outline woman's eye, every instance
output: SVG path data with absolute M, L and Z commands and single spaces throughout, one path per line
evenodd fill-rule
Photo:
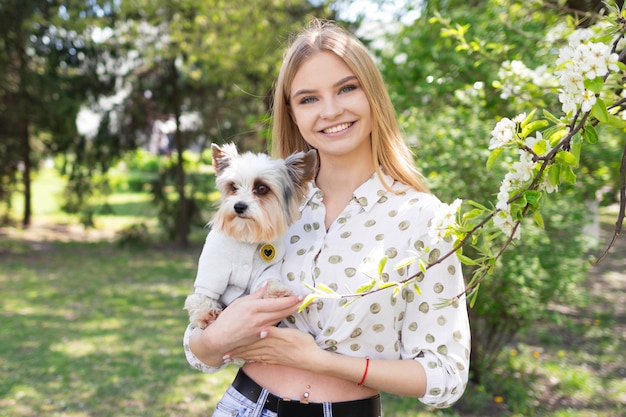
M 345 85 L 340 89 L 340 93 L 346 93 L 354 90 L 358 88 L 357 87 L 356 85 Z
M 300 104 L 307 104 L 312 103 L 316 100 L 314 99 L 316 98 L 308 96 L 310 97 L 304 97 L 300 100 Z

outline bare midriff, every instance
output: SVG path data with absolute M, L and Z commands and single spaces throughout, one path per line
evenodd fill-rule
M 354 382 L 329 376 L 318 374 L 305 370 L 277 365 L 269 365 L 257 363 L 247 363 L 243 368 L 244 372 L 252 379 L 271 393 L 279 397 L 302 401 L 306 399 L 310 402 L 336 402 L 349 401 L 367 398 L 376 395 L 379 391 L 363 386 L 359 386 Z

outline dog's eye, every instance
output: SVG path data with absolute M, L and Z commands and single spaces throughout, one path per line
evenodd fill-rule
M 230 190 L 233 194 L 237 192 L 238 188 L 237 187 L 234 183 L 231 183 L 230 186 Z
M 270 190 L 269 187 L 263 184 L 260 184 L 255 187 L 255 193 L 260 196 L 267 194 Z

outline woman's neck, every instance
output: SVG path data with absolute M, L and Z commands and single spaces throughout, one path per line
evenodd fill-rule
M 369 164 L 362 164 L 355 166 L 348 166 L 329 169 L 325 169 L 322 164 L 316 179 L 316 185 L 323 192 L 325 196 L 341 195 L 348 194 L 352 195 L 355 190 L 370 178 L 375 171 L 374 167 Z
M 320 165 L 320 169 L 316 179 L 316 184 L 323 194 L 323 200 L 326 211 L 325 225 L 327 230 L 335 219 L 341 214 L 352 198 L 355 190 L 371 177 L 375 170 L 372 162 L 368 162 L 362 160 L 357 163 L 349 163 L 345 161 L 333 163 L 333 161 L 326 161 L 322 159 Z

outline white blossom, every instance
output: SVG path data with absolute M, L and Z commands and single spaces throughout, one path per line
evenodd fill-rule
M 503 233 L 509 236 L 512 234 L 515 226 L 515 222 L 509 213 L 505 211 L 500 211 L 493 217 L 493 221 L 494 225 L 500 229 Z M 515 239 L 520 239 L 521 235 L 521 228 L 519 225 L 515 230 L 513 237 Z
M 456 216 L 462 204 L 462 199 L 456 199 L 452 204 L 448 205 L 449 204 L 442 203 L 438 210 L 435 213 L 430 225 L 428 235 L 433 238 L 433 243 L 436 244 L 450 235 L 450 229 L 456 222 Z
M 523 122 L 526 117 L 526 113 L 524 112 L 517 115 L 513 118 L 513 122 L 517 123 L 518 124 Z
M 568 45 L 560 49 L 558 58 L 556 62 L 558 68 L 555 72 L 559 79 L 561 87 L 559 91 L 559 100 L 562 104 L 562 110 L 566 113 L 573 112 L 580 106 L 583 112 L 589 112 L 596 101 L 595 93 L 585 88 L 584 83 L 585 79 L 593 80 L 599 77 L 603 77 L 610 71 L 619 71 L 617 64 L 618 54 L 612 53 L 609 44 L 590 42 L 594 33 L 591 29 L 576 30 L 570 37 Z
M 522 95 L 522 90 L 524 85 L 532 84 L 538 87 L 547 88 L 552 88 L 558 84 L 555 78 L 545 65 L 539 67 L 535 69 L 528 68 L 522 61 L 515 60 L 511 61 L 503 61 L 497 75 L 501 82 L 501 91 L 500 98 L 505 99 Z
M 581 100 L 571 94 L 564 92 L 566 91 L 562 91 L 559 95 L 559 101 L 563 104 L 562 108 L 563 112 L 567 113 L 572 112 L 576 110 L 578 104 Z
M 494 128 L 491 133 L 491 139 L 489 147 L 490 150 L 502 147 L 506 145 L 512 141 L 515 135 L 516 123 L 508 118 L 503 118 L 498 122 Z
M 546 191 L 547 193 L 551 193 L 557 191 L 558 191 L 558 185 L 552 185 L 549 181 L 547 175 L 544 175 L 542 182 L 539 185 L 539 189 L 542 190 Z
M 575 31 L 570 35 L 568 39 L 569 45 L 574 47 L 579 45 L 590 39 L 594 35 L 594 31 L 589 28 L 582 28 L 584 29 L 579 29 Z
M 516 176 L 519 180 L 524 182 L 529 180 L 533 177 L 533 173 L 535 168 L 537 164 L 533 159 L 532 155 L 522 150 L 522 154 L 520 156 L 520 160 L 512 164 L 512 172 L 514 172 Z
M 594 93 L 590 91 L 585 89 L 583 93 L 582 99 L 581 108 L 583 112 L 589 112 L 593 106 L 596 102 L 596 97 Z

